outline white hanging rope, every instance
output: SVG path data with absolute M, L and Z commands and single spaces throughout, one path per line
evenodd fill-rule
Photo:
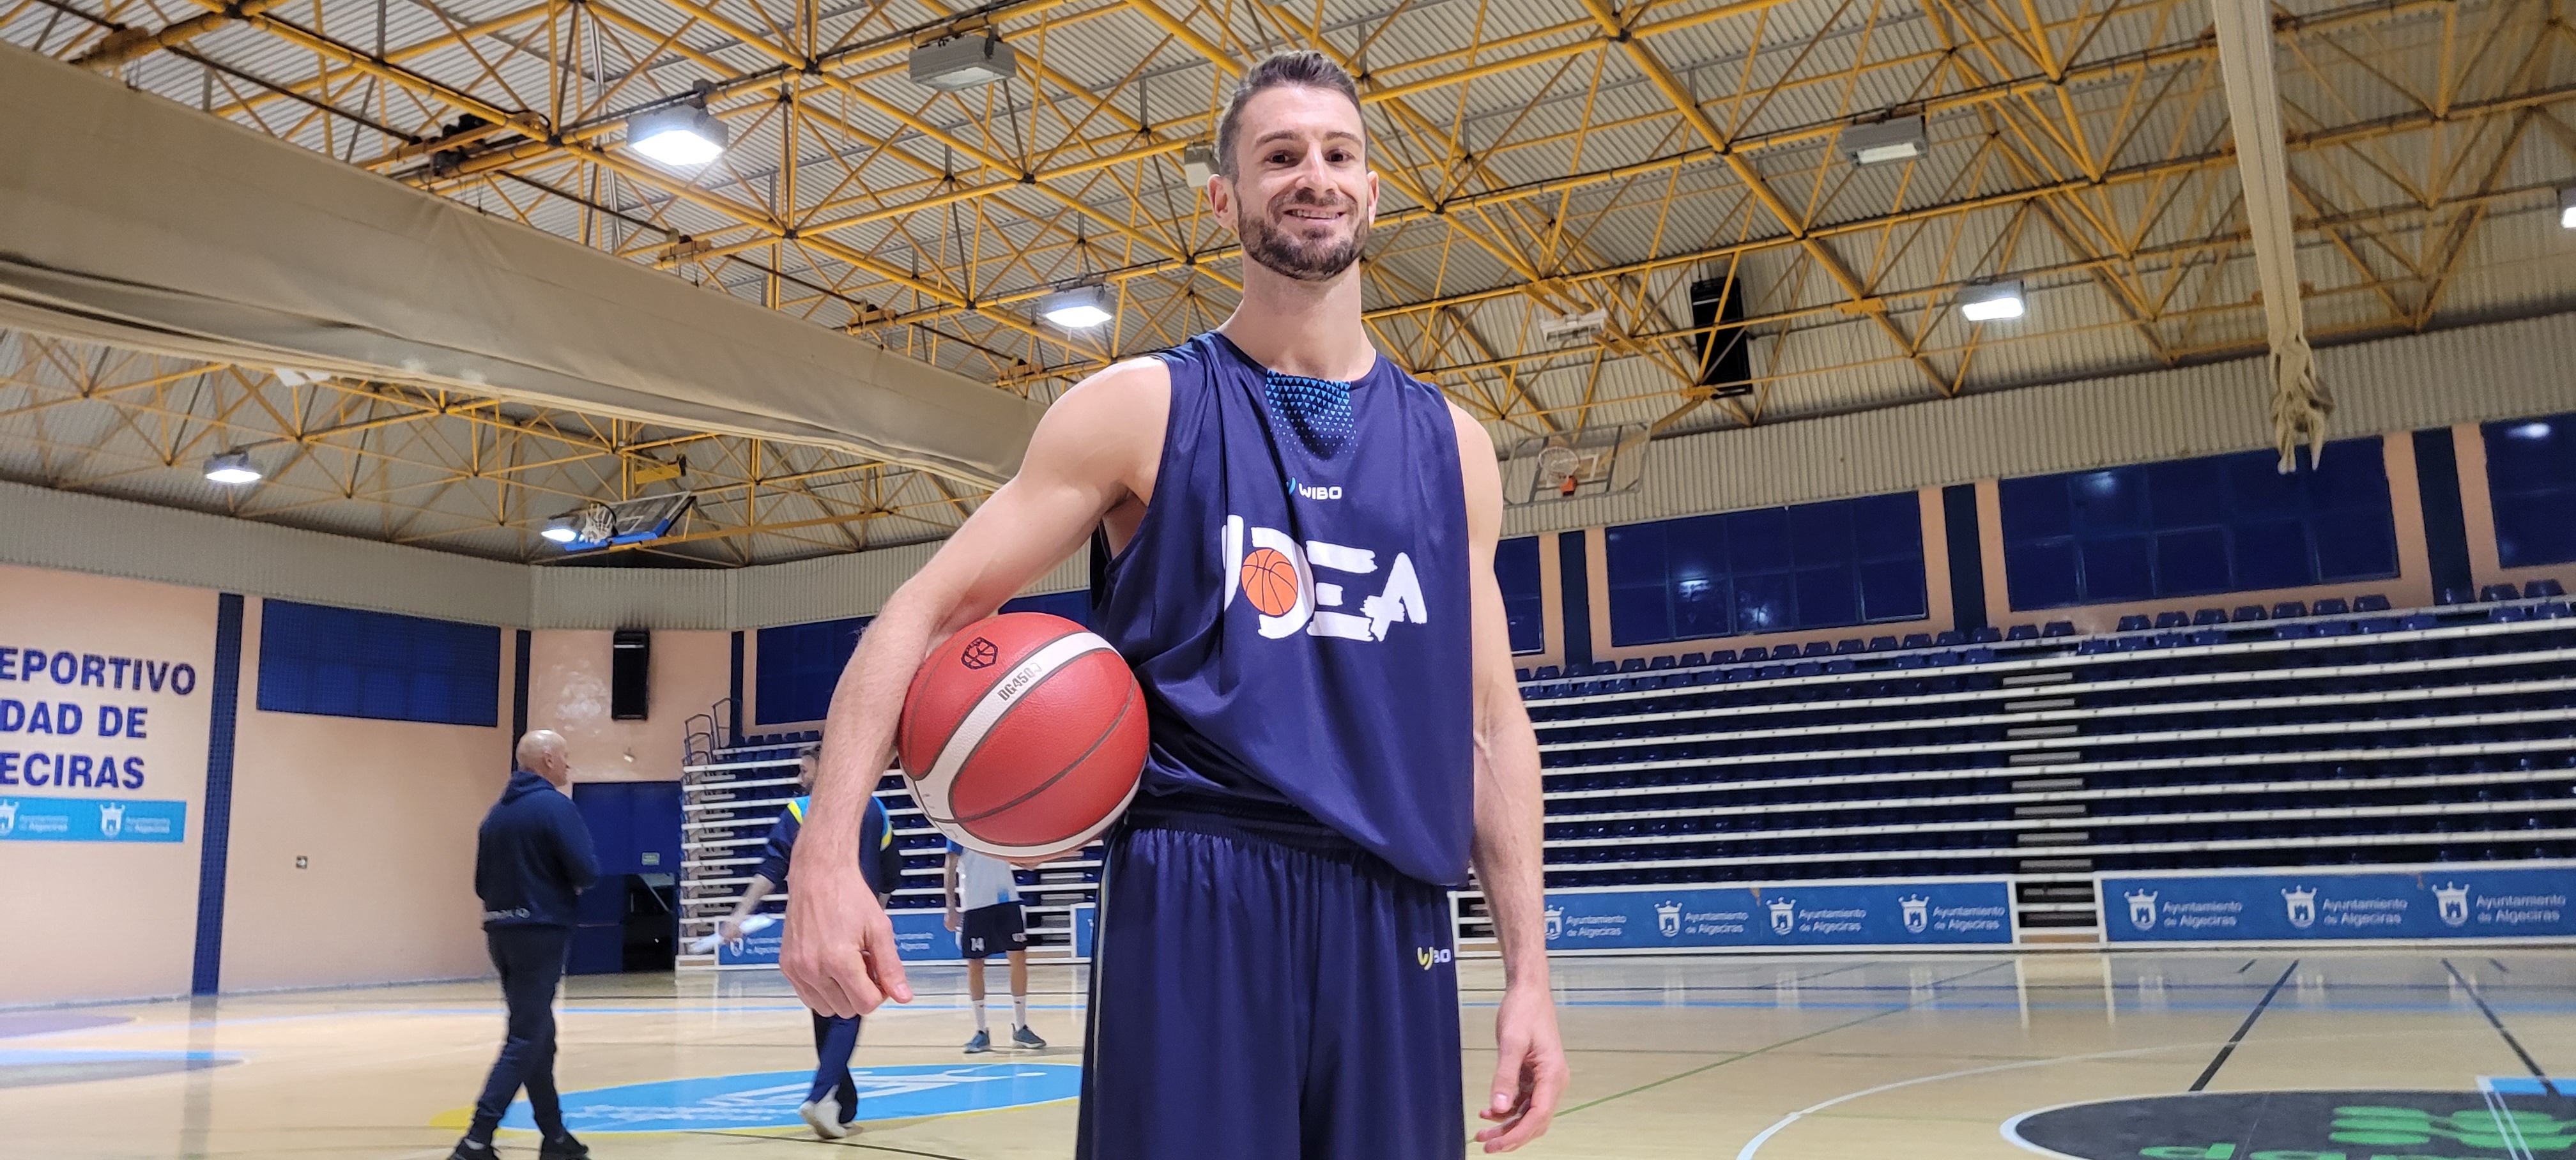
M 2280 472 L 2295 471 L 2297 447 L 2307 445 L 2312 463 L 2320 462 L 2334 400 L 2317 377 L 2314 353 L 2306 338 L 2290 206 L 2286 154 L 2274 65 L 2274 47 L 2269 0 L 2210 0 L 2244 199 L 2266 319 L 2274 387 L 2271 411 Z

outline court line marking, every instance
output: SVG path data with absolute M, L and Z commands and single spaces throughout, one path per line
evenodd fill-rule
M 2552 1095 L 2566 1095 L 2506 1027 L 2478 989 L 2460 973 L 2448 958 L 2441 961 L 2451 976 L 2475 1003 L 2487 1020 L 2533 1076 L 2540 1081 L 2545 1091 Z
M 1788 1114 L 1759 1133 L 1739 1150 L 1736 1160 L 1751 1160 L 1768 1140 L 1797 1121 L 1843 1103 L 1918 1084 L 2052 1064 L 2176 1051 L 2200 1046 L 2186 1043 L 2137 1048 L 2069 1056 L 2060 1056 L 1972 1068 L 1896 1081 L 1832 1098 Z M 2012 1125 L 2034 1112 L 2025 1112 L 2002 1124 L 2005 1139 L 2020 1144 L 2011 1134 Z
M 1560 1118 L 1609 1102 L 1700 1074 L 1748 1058 L 1887 1016 L 1914 1009 L 1921 1000 L 1917 999 L 1833 1026 L 1770 1044 L 1660 1079 L 1558 1111 L 1555 1115 Z M 1944 983 L 2012 965 L 2012 961 L 2007 960 L 1928 984 L 1926 991 L 1937 990 Z
M 2296 970 L 2300 960 L 2294 959 L 2248 1014 L 2224 1045 L 2220 1047 L 2207 1066 L 2186 1090 L 2193 1092 L 2201 1092 L 2215 1076 Z

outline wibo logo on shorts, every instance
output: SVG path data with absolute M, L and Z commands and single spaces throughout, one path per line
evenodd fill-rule
M 1417 962 L 1422 969 L 1428 970 L 1438 964 L 1450 964 L 1453 960 L 1453 952 L 1446 948 L 1426 948 L 1417 948 Z

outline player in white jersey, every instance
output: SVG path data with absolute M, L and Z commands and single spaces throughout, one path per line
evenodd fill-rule
M 952 841 L 949 845 L 945 868 L 946 925 L 959 935 L 960 949 L 967 962 L 967 977 L 976 1030 L 963 1049 L 971 1055 L 992 1049 L 985 1004 L 985 967 L 988 957 L 999 953 L 1007 957 L 1014 1011 L 1012 1045 L 1032 1050 L 1045 1048 L 1046 1042 L 1028 1027 L 1027 1000 L 1028 989 L 1026 920 L 1013 867 L 1002 860 L 964 849 Z

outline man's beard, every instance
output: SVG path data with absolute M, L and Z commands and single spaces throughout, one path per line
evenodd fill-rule
M 1286 277 L 1307 282 L 1326 281 L 1343 273 L 1360 257 L 1369 235 L 1369 224 L 1355 203 L 1345 203 L 1353 225 L 1349 237 L 1339 242 L 1310 243 L 1275 228 L 1266 218 L 1254 216 L 1250 206 L 1238 203 L 1236 227 L 1247 256 L 1260 265 Z M 1289 204 L 1311 208 L 1330 208 L 1301 198 Z

